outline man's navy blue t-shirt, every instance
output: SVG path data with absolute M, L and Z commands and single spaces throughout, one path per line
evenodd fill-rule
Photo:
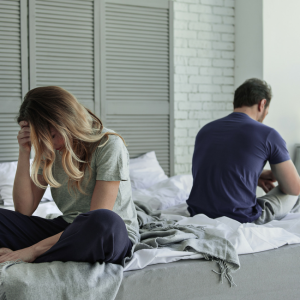
M 205 125 L 198 133 L 196 138 L 192 164 L 193 182 L 193 186 L 187 204 L 191 216 L 202 213 L 211 218 L 226 216 L 243 223 L 252 222 L 261 216 L 262 209 L 257 202 L 256 195 L 256 189 L 259 177 L 267 161 L 271 164 L 277 164 L 291 159 L 290 158 L 285 142 L 276 130 L 250 118 L 246 113 L 234 112 L 228 116 Z

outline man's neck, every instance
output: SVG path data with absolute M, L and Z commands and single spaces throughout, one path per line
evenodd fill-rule
M 256 121 L 258 120 L 257 117 L 257 105 L 253 105 L 255 106 L 249 107 L 244 106 L 239 108 L 234 109 L 234 112 L 239 112 L 247 114 L 248 116 Z

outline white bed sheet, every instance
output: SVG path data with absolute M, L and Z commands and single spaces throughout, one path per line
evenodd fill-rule
M 197 215 L 189 218 L 186 202 L 169 208 L 163 211 L 163 217 L 176 220 L 178 224 L 186 225 L 203 226 L 205 230 L 215 235 L 227 238 L 234 246 L 239 255 L 258 252 L 279 248 L 284 245 L 300 243 L 300 213 L 289 214 L 283 219 L 279 221 L 273 221 L 264 225 L 259 225 L 248 223 L 243 224 L 229 218 L 225 217 L 214 219 L 209 218 L 202 214 Z M 126 264 L 124 271 L 140 269 L 152 264 L 167 263 L 184 259 L 198 259 L 203 257 L 201 255 L 190 252 L 174 251 L 168 248 L 162 249 L 150 249 L 140 250 L 134 253 L 133 259 Z M 54 202 L 45 202 L 40 204 L 34 215 L 39 216 L 44 218 L 50 214 L 54 217 L 61 214 Z M 14 207 L 2 206 L 2 208 L 14 210 Z
M 177 224 L 186 225 L 203 226 L 207 232 L 215 235 L 226 238 L 233 244 L 239 255 L 252 253 L 275 249 L 287 244 L 295 244 L 300 243 L 300 213 L 294 214 L 289 214 L 283 219 L 279 221 L 273 221 L 264 225 L 258 225 L 250 223 L 241 223 L 227 217 L 223 217 L 215 219 L 208 218 L 206 215 L 200 214 L 193 217 L 188 217 L 187 205 L 184 203 L 163 211 L 163 216 L 177 221 Z M 167 263 L 183 259 L 198 259 L 202 257 L 191 252 L 176 252 L 171 249 L 165 248 L 166 249 L 144 250 L 136 251 L 133 258 L 125 267 L 125 271 L 140 269 L 148 265 L 159 263 Z

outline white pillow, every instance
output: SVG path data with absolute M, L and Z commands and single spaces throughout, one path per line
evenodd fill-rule
M 13 186 L 11 185 L 1 185 L 0 188 L 0 204 L 7 206 L 12 206 L 14 205 L 12 195 L 13 190 Z M 48 186 L 43 197 L 41 201 L 53 201 L 52 195 L 51 194 L 50 187 Z
M 136 158 L 130 159 L 129 167 L 130 171 L 130 177 L 131 181 L 132 189 L 146 189 L 157 183 L 169 178 L 161 167 L 158 162 L 154 151 L 152 151 Z
M 13 161 L 15 162 L 10 162 L 0 163 L 0 187 L 6 185 L 13 185 L 17 167 L 17 161 Z
M 0 163 L 0 204 L 9 205 L 13 205 L 12 198 L 12 190 L 18 162 L 14 161 L 15 162 L 10 162 Z
M 193 183 L 193 179 L 192 175 L 176 175 L 158 183 L 154 185 L 147 189 L 135 190 L 134 189 L 132 193 L 134 201 L 138 200 L 139 201 L 147 203 L 152 209 L 157 210 L 162 210 L 180 204 L 185 203 L 189 196 Z
M 9 205 L 14 205 L 13 202 L 12 195 L 14 180 L 16 172 L 17 166 L 18 161 L 13 161 L 15 162 L 10 162 L 0 163 L 0 204 L 6 205 L 11 206 Z M 42 199 L 42 201 L 53 201 L 53 200 L 49 186 L 48 187 Z M 30 159 L 30 164 L 32 164 L 33 160 L 34 159 Z
M 6 185 L 13 185 L 16 173 L 18 161 L 14 161 L 12 162 L 8 162 L 0 163 L 0 187 Z M 33 162 L 33 159 L 30 159 L 30 166 Z

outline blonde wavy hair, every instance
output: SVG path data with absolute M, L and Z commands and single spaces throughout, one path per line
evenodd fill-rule
M 34 148 L 35 155 L 32 167 L 31 177 L 34 183 L 39 187 L 44 189 L 47 188 L 39 183 L 37 175 L 39 167 L 43 167 L 43 176 L 45 180 L 51 187 L 57 188 L 62 185 L 54 179 L 52 172 L 52 167 L 55 159 L 55 155 L 50 128 L 52 126 L 62 135 L 65 145 L 61 151 L 62 157 L 62 165 L 65 172 L 68 176 L 68 190 L 70 194 L 72 190 L 76 193 L 86 194 L 81 186 L 86 169 L 89 168 L 89 178 L 85 186 L 85 188 L 91 177 L 91 158 L 93 153 L 97 147 L 103 147 L 107 142 L 110 135 L 116 135 L 120 137 L 126 146 L 124 139 L 119 134 L 111 132 L 102 133 L 103 125 L 100 119 L 88 109 L 78 102 L 74 95 L 62 88 L 57 86 L 49 86 L 35 88 L 29 91 L 25 96 L 17 118 L 17 122 L 26 121 L 29 123 L 31 130 L 31 142 Z M 99 143 L 106 136 L 106 140 L 100 146 Z

